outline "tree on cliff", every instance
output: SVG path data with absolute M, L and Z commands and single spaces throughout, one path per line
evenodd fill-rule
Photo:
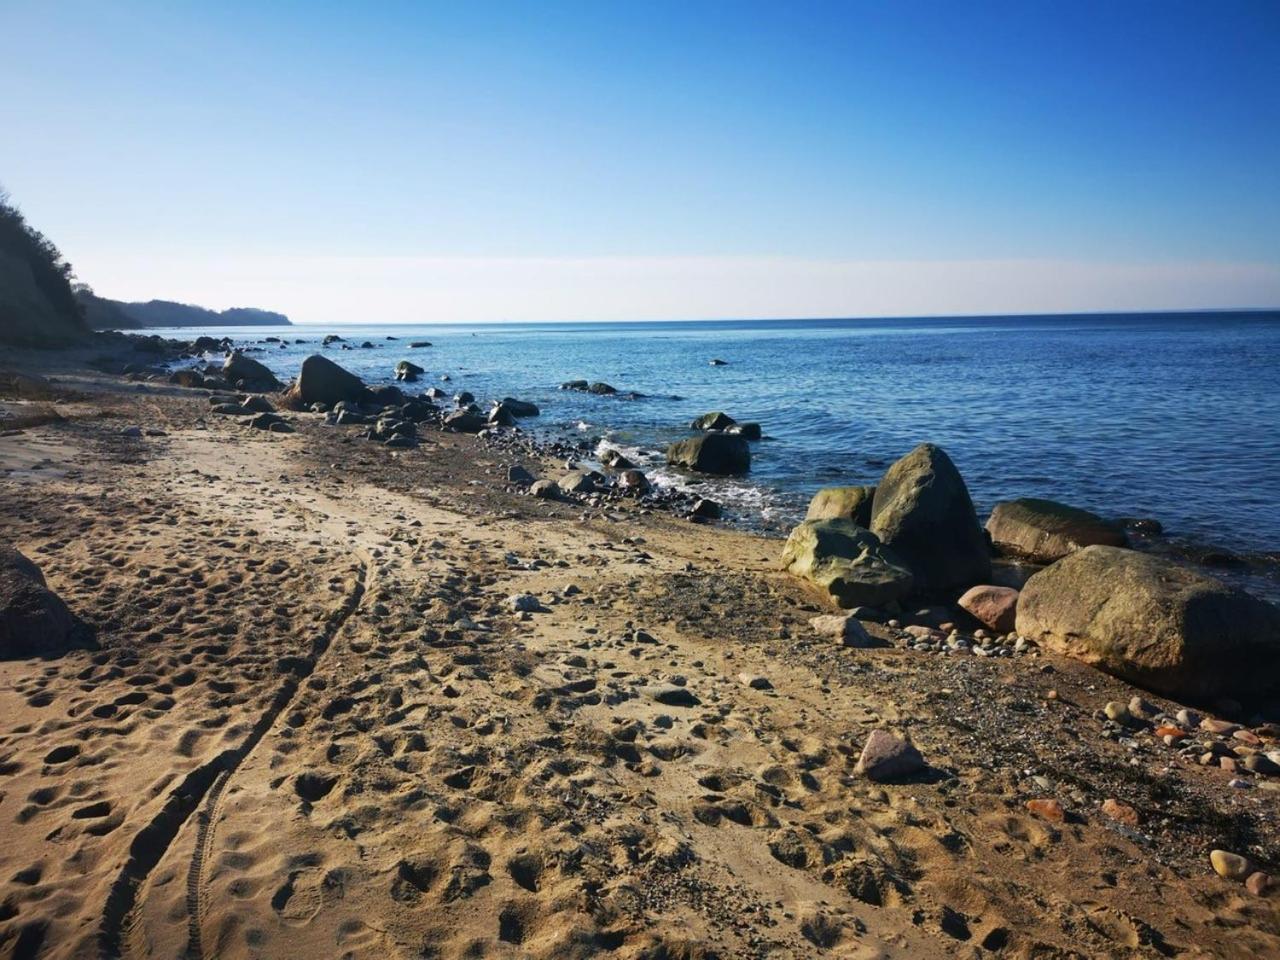
M 6 193 L 0 190 L 0 341 L 33 345 L 52 345 L 69 342 L 85 335 L 87 330 L 83 314 L 72 287 L 73 270 L 52 242 L 28 223 Z

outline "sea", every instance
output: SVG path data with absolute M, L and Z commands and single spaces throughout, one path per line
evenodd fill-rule
M 505 395 L 537 403 L 542 416 L 520 424 L 542 436 L 588 439 L 594 449 L 620 448 L 661 484 L 694 487 L 728 507 L 729 521 L 780 536 L 802 517 L 811 495 L 824 485 L 875 484 L 889 464 L 924 440 L 943 446 L 961 471 L 982 519 L 996 501 L 1018 497 L 1046 497 L 1109 517 L 1155 518 L 1165 527 L 1165 542 L 1212 549 L 1212 562 L 1265 596 L 1280 596 L 1280 312 L 1230 312 L 942 318 L 447 325 L 352 324 L 162 329 L 149 331 L 186 340 L 202 334 L 231 338 L 284 379 L 293 377 L 306 355 L 319 350 L 369 383 L 392 383 L 397 362 L 408 358 L 428 371 L 414 389 L 467 390 L 482 404 Z M 662 458 L 666 444 L 689 435 L 692 418 L 716 410 L 763 426 L 763 440 L 752 444 L 752 472 L 741 480 L 702 480 L 668 469 Z M 619 394 L 602 396 L 558 389 L 562 382 L 579 379 L 609 382 Z M 345 341 L 320 347 L 329 333 Z

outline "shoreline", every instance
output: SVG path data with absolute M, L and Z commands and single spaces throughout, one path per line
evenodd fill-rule
M 833 608 L 778 568 L 779 541 L 642 507 L 628 498 L 564 502 L 514 494 L 506 472 L 518 462 L 552 477 L 563 463 L 422 425 L 416 448 L 390 450 L 301 414 L 282 435 L 209 414 L 208 392 L 93 371 L 88 350 L 16 354 L 28 371 L 56 379 L 26 428 L 0 438 L 3 531 L 97 634 L 96 647 L 45 660 L 0 660 L 0 755 L 7 771 L 0 806 L 10 841 L 0 853 L 0 944 L 35 943 L 35 956 L 89 957 L 110 943 L 126 956 L 285 955 L 733 957 L 1178 954 L 1254 957 L 1280 951 L 1280 916 L 1274 897 L 1250 897 L 1208 869 L 1210 848 L 1235 849 L 1264 865 L 1280 863 L 1280 793 L 1264 777 L 1249 791 L 1228 786 L 1231 774 L 1163 743 L 1153 727 L 1115 724 L 1103 708 L 1138 697 L 1171 718 L 1182 706 L 1046 651 L 993 659 L 917 651 L 874 622 L 865 627 L 883 647 L 843 647 L 808 624 Z M 933 772 L 898 785 L 869 782 L 853 769 L 870 731 L 907 733 Z M 139 858 L 137 839 L 159 822 L 161 843 Z M 1066 810 L 1059 821 L 1026 805 L 1052 797 Z M 1134 824 L 1100 812 L 1108 800 L 1134 812 Z

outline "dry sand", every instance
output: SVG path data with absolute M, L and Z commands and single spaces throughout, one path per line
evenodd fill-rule
M 73 354 L 23 354 L 12 359 L 59 375 L 56 397 L 6 404 L 32 425 L 0 439 L 0 534 L 41 566 L 50 584 L 96 632 L 99 647 L 48 660 L 0 662 L 0 956 L 24 958 L 451 957 L 1280 957 L 1279 902 L 1214 876 L 1206 854 L 1214 846 L 1274 859 L 1280 792 L 1228 789 L 1228 773 L 1100 738 L 1099 707 L 1136 692 L 1117 680 L 1048 655 L 1009 660 L 934 657 L 900 649 L 848 650 L 813 634 L 806 621 L 824 608 L 776 568 L 780 543 L 663 516 L 534 500 L 504 490 L 506 460 L 473 438 L 428 432 L 420 449 L 392 452 L 300 415 L 296 435 L 264 434 L 209 416 L 203 392 L 112 379 L 78 366 Z M 934 769 L 911 784 L 875 785 L 852 772 L 869 730 L 908 732 Z M 1055 795 L 1070 814 L 1063 824 L 1033 817 L 1025 801 Z M 1110 821 L 1097 808 L 1113 796 L 1140 812 L 1137 830 Z M 542 612 L 516 614 L 507 598 L 527 591 L 542 600 Z M 690 692 L 689 705 L 666 705 L 655 695 L 672 687 Z M 164 436 L 121 437 L 130 424 L 163 430 Z M 742 673 L 767 677 L 770 689 L 748 687 Z

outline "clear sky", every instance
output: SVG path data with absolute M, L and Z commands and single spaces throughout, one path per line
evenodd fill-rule
M 1143 0 L 975 2 L 713 3 L 221 3 L 0 0 L 0 184 L 103 295 L 277 308 L 304 322 L 826 316 L 1280 305 L 1280 2 Z

